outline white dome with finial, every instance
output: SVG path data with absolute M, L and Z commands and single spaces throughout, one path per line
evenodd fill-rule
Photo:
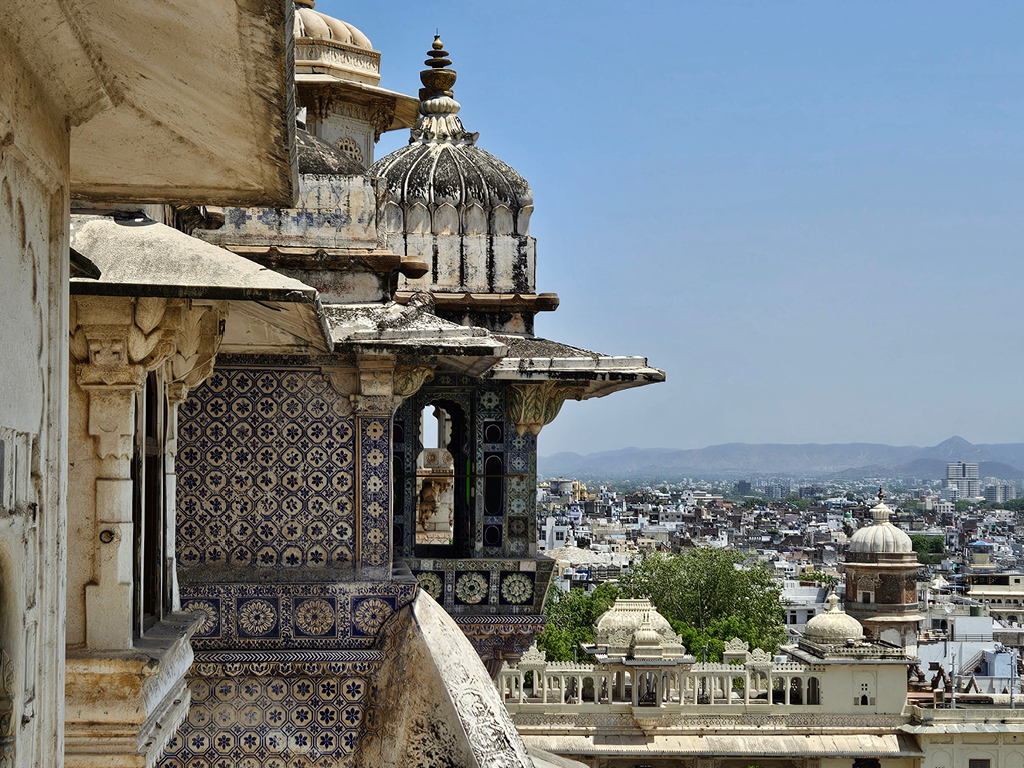
M 806 624 L 803 634 L 805 638 L 814 642 L 825 644 L 843 644 L 848 640 L 861 640 L 864 635 L 863 626 L 854 618 L 838 608 L 838 597 L 833 593 L 828 596 L 829 609 L 825 612 L 812 617 Z
M 860 529 L 854 533 L 849 542 L 848 548 L 849 552 L 869 554 L 907 553 L 913 552 L 912 542 L 908 534 L 890 522 L 889 517 L 892 511 L 883 501 L 884 495 L 880 487 L 878 495 L 878 503 L 870 510 L 875 524 Z
M 385 179 L 387 200 L 386 215 L 388 232 L 453 234 L 527 235 L 533 206 L 532 190 L 524 178 L 500 159 L 476 146 L 478 134 L 466 131 L 458 115 L 461 106 L 453 97 L 452 87 L 458 78 L 439 36 L 435 36 L 426 64 L 429 68 L 421 72 L 420 117 L 412 131 L 409 145 L 381 158 L 371 167 L 370 172 Z

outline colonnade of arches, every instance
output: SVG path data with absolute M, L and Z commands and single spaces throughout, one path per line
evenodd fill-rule
M 707 665 L 712 668 L 679 670 L 671 669 L 647 669 L 637 666 L 602 669 L 578 668 L 502 669 L 497 680 L 499 691 L 506 700 L 527 703 L 603 704 L 626 703 L 636 706 L 749 704 L 819 706 L 822 702 L 820 677 L 808 672 L 792 670 L 752 669 L 726 665 Z

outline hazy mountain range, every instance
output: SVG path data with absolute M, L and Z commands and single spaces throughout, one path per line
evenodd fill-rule
M 562 476 L 597 479 L 654 478 L 748 476 L 769 474 L 853 480 L 864 477 L 908 477 L 926 479 L 944 479 L 947 462 L 961 460 L 979 463 L 979 476 L 1007 480 L 1024 478 L 1024 443 L 975 445 L 955 435 L 933 447 L 899 446 L 865 443 L 833 444 L 755 444 L 733 443 L 688 450 L 657 448 L 651 449 L 627 448 L 583 455 L 565 452 L 539 458 L 538 469 L 542 477 Z

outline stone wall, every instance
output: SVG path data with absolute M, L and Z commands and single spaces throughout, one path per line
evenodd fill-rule
M 67 382 L 66 339 L 67 293 L 69 137 L 64 115 L 56 113 L 43 87 L 4 35 L 0 35 L 0 174 L 0 272 L 4 280 L 4 299 L 0 304 L 0 528 L 0 766 L 58 765 L 62 748 L 63 698 L 63 635 L 66 450 L 62 426 L 65 419 Z

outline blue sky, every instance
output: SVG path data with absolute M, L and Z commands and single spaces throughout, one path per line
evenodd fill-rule
M 316 9 L 354 23 L 382 53 L 383 86 L 413 94 L 436 27 L 460 75 L 454 91 L 467 129 L 480 132 L 479 145 L 507 161 L 531 182 L 536 203 L 530 231 L 538 240 L 538 290 L 560 294 L 560 310 L 538 317 L 538 335 L 614 354 L 642 354 L 668 373 L 668 382 L 584 403 L 569 402 L 540 436 L 540 452 L 605 450 L 628 446 L 689 448 L 724 442 L 874 442 L 931 445 L 956 433 L 973 442 L 1024 442 L 1022 251 L 1024 240 L 1024 79 L 1024 3 L 644 2 L 401 2 L 350 4 L 320 0 Z M 378 144 L 378 157 L 408 141 L 395 132 Z

